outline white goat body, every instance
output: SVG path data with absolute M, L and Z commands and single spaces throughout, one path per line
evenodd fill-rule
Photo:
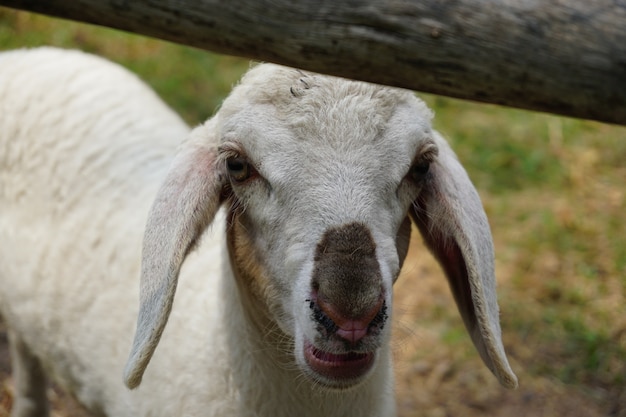
M 137 78 L 114 64 L 83 53 L 44 48 L 0 53 L 0 312 L 9 326 L 16 390 L 14 416 L 44 415 L 45 389 L 36 379 L 48 372 L 95 414 L 113 416 L 395 416 L 389 336 L 392 285 L 398 274 L 408 246 L 408 217 L 412 218 L 447 274 L 460 311 L 483 360 L 506 387 L 517 385 L 501 346 L 490 232 L 478 196 L 445 141 L 430 126 L 430 112 L 411 92 L 303 72 L 269 64 L 257 66 L 246 75 L 213 118 L 192 131 Z M 131 353 L 125 373 L 126 389 L 121 378 L 129 349 Z M 135 341 L 131 349 L 134 324 L 138 314 Z

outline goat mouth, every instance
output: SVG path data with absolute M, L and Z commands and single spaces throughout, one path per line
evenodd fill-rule
M 312 370 L 330 383 L 330 385 L 349 385 L 356 382 L 362 377 L 372 368 L 375 357 L 375 352 L 359 352 L 335 353 L 327 352 L 320 349 L 307 342 L 304 348 L 304 356 L 307 363 Z

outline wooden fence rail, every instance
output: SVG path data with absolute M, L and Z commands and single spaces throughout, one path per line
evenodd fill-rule
M 328 0 L 161 0 L 143 1 L 121 0 L 0 0 L 0 5 L 111 27 L 222 53 L 285 64 L 310 70 L 449 96 L 626 125 L 626 0 Z

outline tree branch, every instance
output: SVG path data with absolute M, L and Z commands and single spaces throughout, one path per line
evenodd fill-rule
M 626 125 L 626 0 L 565 0 L 546 2 L 531 0 L 341 0 L 327 1 L 287 0 L 162 0 L 142 1 L 120 0 L 0 0 L 0 5 L 111 27 L 222 53 L 284 64 L 314 71 L 443 95 Z

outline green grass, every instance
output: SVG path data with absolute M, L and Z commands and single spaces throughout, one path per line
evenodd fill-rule
M 547 375 L 582 389 L 604 389 L 597 394 L 599 407 L 612 393 L 626 390 L 626 128 L 432 96 L 424 95 L 424 99 L 436 112 L 435 125 L 449 140 L 480 192 L 490 219 L 495 239 L 505 340 L 517 362 L 527 369 L 531 380 Z M 175 109 L 193 124 L 201 122 L 213 113 L 236 81 L 250 64 L 246 61 L 107 29 L 62 21 L 0 8 L 0 49 L 47 44 L 80 49 L 108 57 L 138 73 Z M 463 343 L 466 336 L 458 323 L 443 332 L 442 340 L 452 345 Z M 442 321 L 455 316 L 453 309 L 439 308 L 432 317 Z

